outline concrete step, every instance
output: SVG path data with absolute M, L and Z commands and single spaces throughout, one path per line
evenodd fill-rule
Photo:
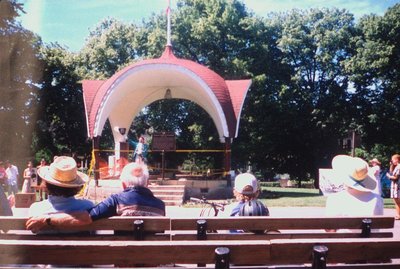
M 151 184 L 147 187 L 153 192 L 154 196 L 162 200 L 168 206 L 178 206 L 182 205 L 183 200 L 185 191 L 185 185 L 161 185 Z
M 161 196 L 178 196 L 182 197 L 184 196 L 184 192 L 176 192 L 160 191 L 156 191 L 152 190 L 153 194 L 158 197 Z
M 161 185 L 153 184 L 149 184 L 148 187 L 152 189 L 184 189 L 185 187 L 185 185 Z
M 159 193 L 155 194 L 155 196 L 163 200 L 167 199 L 172 200 L 181 200 L 183 197 L 183 195 L 179 195 L 163 194 L 157 194 Z
M 182 204 L 182 202 L 181 201 L 167 200 L 163 200 L 163 202 L 164 202 L 166 206 L 181 206 Z

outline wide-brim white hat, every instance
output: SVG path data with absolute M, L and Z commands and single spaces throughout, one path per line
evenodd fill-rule
M 60 156 L 55 159 L 53 163 L 50 164 L 50 166 L 43 166 L 38 169 L 37 174 L 44 180 L 48 183 L 54 185 L 67 188 L 74 188 L 83 186 L 88 180 L 88 176 L 83 173 L 78 171 L 76 161 L 71 157 L 64 156 Z
M 352 157 L 347 155 L 336 155 L 332 160 L 332 168 L 334 172 L 334 176 L 343 181 L 344 185 L 351 188 L 364 192 L 372 192 L 376 188 L 377 184 L 376 180 L 373 177 L 369 176 L 368 169 L 368 163 L 364 160 L 360 158 L 356 157 Z

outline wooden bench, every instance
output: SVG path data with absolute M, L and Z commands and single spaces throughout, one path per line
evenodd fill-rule
M 25 230 L 26 218 L 0 217 L 0 261 L 0 266 L 10 264 L 44 264 L 80 266 L 85 265 L 160 265 L 182 264 L 186 267 L 193 267 L 197 264 L 214 264 L 218 268 L 227 268 L 242 265 L 251 266 L 256 265 L 260 268 L 316 268 L 325 268 L 327 261 L 332 268 L 400 268 L 400 264 L 391 263 L 390 259 L 400 258 L 400 239 L 394 239 L 391 230 L 394 225 L 394 218 L 384 217 L 374 217 L 367 221 L 362 218 L 282 218 L 260 217 L 220 218 L 199 219 L 195 218 L 137 217 L 114 217 L 97 221 L 88 226 L 78 228 L 75 230 L 97 231 L 97 234 L 73 235 L 68 234 L 54 235 L 35 235 Z M 208 233 L 207 230 L 231 230 L 229 229 L 280 230 L 277 234 L 228 233 L 230 232 Z M 323 229 L 357 229 L 356 233 L 347 231 L 327 234 Z M 380 261 L 379 267 L 375 262 Z M 286 267 L 291 264 L 295 267 Z
M 193 240 L 197 239 L 204 240 L 243 240 L 297 239 L 306 238 L 357 238 L 361 237 L 380 238 L 393 238 L 394 217 L 376 216 L 371 218 L 353 217 L 313 217 L 291 218 L 257 217 L 217 218 L 213 217 L 205 218 L 178 218 L 156 217 L 114 217 L 99 220 L 87 226 L 71 228 L 75 231 L 89 231 L 98 233 L 76 236 L 77 240 L 99 239 L 118 240 Z M 27 218 L 7 217 L 0 217 L 0 239 L 22 239 L 39 238 L 25 229 Z M 268 233 L 257 234 L 251 233 L 232 233 L 228 230 L 264 230 Z M 326 232 L 326 230 L 340 230 L 337 232 Z M 72 233 L 69 238 L 75 238 Z M 39 237 L 44 238 L 45 234 Z M 52 238 L 57 237 L 51 234 Z
M 263 265 L 259 268 L 266 268 L 270 265 L 280 269 L 279 265 L 296 265 L 300 267 L 310 268 L 313 263 L 319 265 L 312 268 L 325 268 L 323 263 L 347 263 L 339 268 L 355 268 L 353 263 L 363 262 L 358 268 L 381 268 L 385 267 L 399 268 L 400 264 L 393 264 L 389 262 L 391 258 L 400 258 L 400 241 L 391 239 L 277 239 L 268 241 L 263 240 L 207 241 L 85 241 L 59 240 L 0 240 L 0 260 L 2 266 L 9 264 L 42 264 L 82 266 L 87 265 L 105 265 L 109 264 L 128 265 L 140 264 L 141 265 L 192 264 L 192 266 L 186 265 L 186 267 L 193 267 L 193 264 L 216 264 L 216 268 L 228 268 L 228 264 L 235 265 Z M 377 265 L 374 261 L 389 261 Z M 220 253 L 217 257 L 216 252 Z
M 288 239 L 315 238 L 358 238 L 362 237 L 379 238 L 389 238 L 393 237 L 392 229 L 394 228 L 394 217 L 377 216 L 372 218 L 352 217 L 343 217 L 339 218 L 331 217 L 313 217 L 291 218 L 259 217 L 251 217 L 229 218 L 202 218 L 197 219 L 171 218 L 171 226 L 172 240 L 192 240 L 196 239 L 205 240 L 242 240 L 240 239 L 253 240 Z M 266 231 L 266 233 L 256 234 L 251 232 L 245 233 L 233 233 L 228 230 L 251 230 Z M 326 230 L 340 230 L 337 232 L 326 232 Z M 219 231 L 216 233 L 211 233 L 207 231 Z

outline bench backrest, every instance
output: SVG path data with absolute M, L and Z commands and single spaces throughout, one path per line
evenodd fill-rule
M 350 263 L 382 261 L 388 262 L 394 258 L 400 258 L 400 242 L 392 239 L 314 239 L 302 240 L 298 239 L 292 240 L 281 239 L 268 241 L 254 240 L 226 241 L 174 241 L 170 242 L 164 241 L 115 241 L 111 242 L 103 241 L 35 240 L 0 240 L 0 264 L 43 264 L 66 265 L 91 265 L 114 264 L 122 266 L 130 265 L 189 264 L 212 264 L 218 261 L 215 252 L 217 248 L 224 248 L 229 250 L 229 257 L 223 258 L 230 263 L 237 265 L 280 265 L 312 263 L 315 246 L 322 246 L 328 249 L 326 259 L 328 263 Z
M 370 218 L 356 217 L 343 217 L 339 218 L 333 217 L 314 217 L 292 218 L 257 217 L 217 218 L 192 219 L 176 218 L 171 218 L 171 226 L 172 240 L 190 240 L 196 237 L 201 240 L 213 240 L 262 239 L 260 240 L 279 238 L 345 238 L 369 237 L 382 238 L 389 238 L 394 236 L 391 230 L 394 226 L 394 217 L 379 216 Z M 229 230 L 266 231 L 263 233 L 233 233 Z M 341 233 L 327 233 L 326 230 L 337 230 L 340 229 Z M 217 231 L 217 233 L 209 233 L 206 231 Z
M 356 238 L 360 237 L 383 238 L 390 238 L 394 236 L 391 230 L 394 226 L 394 217 L 375 216 L 367 219 L 360 217 L 343 217 L 339 218 L 329 217 L 280 218 L 266 217 L 209 218 L 200 219 L 196 218 L 139 217 L 113 217 L 96 221 L 87 226 L 75 227 L 70 231 L 97 231 L 96 235 L 90 235 L 95 239 L 100 236 L 109 237 L 118 240 L 124 238 L 128 240 L 192 240 L 196 239 L 205 240 L 253 240 L 307 238 Z M 0 238 L 11 239 L 13 234 L 15 239 L 22 239 L 30 233 L 24 229 L 27 218 L 5 217 L 0 217 L 0 231 L 9 231 L 5 234 L 0 232 Z M 272 233 L 255 234 L 251 233 L 232 233 L 228 230 L 251 230 L 272 231 Z M 336 230 L 342 229 L 340 233 L 329 233 L 324 230 Z M 77 239 L 87 240 L 89 236 L 78 236 Z M 219 231 L 213 233 L 209 231 Z M 69 235 L 71 239 L 74 235 Z

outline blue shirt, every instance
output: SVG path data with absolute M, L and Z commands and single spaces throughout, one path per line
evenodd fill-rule
M 89 213 L 93 221 L 100 219 L 118 215 L 125 216 L 165 216 L 165 206 L 164 202 L 154 196 L 152 192 L 147 188 L 137 186 L 139 187 L 130 187 L 126 189 L 120 193 L 114 194 L 110 196 L 90 210 L 89 209 Z
M 241 207 L 246 203 L 244 202 L 238 202 L 237 204 L 232 210 L 230 214 L 230 216 L 239 216 L 239 214 Z M 261 216 L 269 216 L 269 210 L 261 203 L 260 202 L 261 208 Z
M 70 212 L 87 210 L 93 207 L 94 203 L 89 200 L 81 199 L 76 199 L 74 196 L 70 197 L 66 197 L 49 195 L 48 199 L 38 202 L 32 204 L 29 209 L 29 217 L 43 215 L 60 212 L 64 212 L 68 213 Z

